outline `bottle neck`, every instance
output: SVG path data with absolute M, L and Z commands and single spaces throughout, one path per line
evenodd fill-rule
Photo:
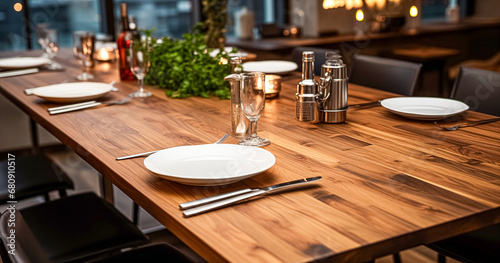
M 314 79 L 314 61 L 309 61 L 303 60 L 302 65 L 302 80 L 309 79 Z
M 126 15 L 121 17 L 122 28 L 122 32 L 130 31 L 129 26 L 128 15 L 127 17 Z

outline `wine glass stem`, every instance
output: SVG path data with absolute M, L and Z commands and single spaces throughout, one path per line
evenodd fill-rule
M 143 78 L 138 78 L 139 88 L 140 86 L 139 92 L 143 92 L 144 91 L 143 86 L 144 81 Z
M 258 137 L 257 134 L 257 120 L 253 120 L 255 121 L 251 121 L 251 137 L 255 138 Z
M 86 60 L 84 60 L 86 59 L 82 60 L 82 69 L 83 73 L 87 73 Z

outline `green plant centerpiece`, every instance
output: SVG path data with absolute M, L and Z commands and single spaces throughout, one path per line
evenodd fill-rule
M 147 84 L 153 85 L 157 85 L 161 88 L 166 89 L 166 96 L 176 98 L 184 98 L 192 96 L 197 96 L 207 98 L 214 95 L 222 99 L 230 99 L 230 87 L 228 83 L 224 81 L 224 77 L 230 74 L 231 70 L 229 62 L 229 54 L 220 48 L 218 53 L 214 56 L 210 54 L 212 49 L 208 48 L 205 38 L 207 35 L 202 33 L 203 25 L 199 23 L 193 28 L 193 32 L 184 34 L 182 39 L 174 39 L 166 37 L 160 41 L 152 40 L 156 43 L 150 54 L 150 68 L 145 80 Z M 151 35 L 151 31 L 144 31 L 149 38 Z

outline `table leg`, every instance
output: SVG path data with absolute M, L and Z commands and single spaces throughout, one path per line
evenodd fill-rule
M 101 183 L 101 192 L 102 196 L 105 200 L 111 204 L 114 204 L 113 183 L 106 178 L 106 177 L 101 174 L 98 175 L 100 175 Z
M 32 149 L 32 154 L 36 154 L 40 152 L 38 136 L 37 124 L 34 120 L 30 118 L 30 125 Z

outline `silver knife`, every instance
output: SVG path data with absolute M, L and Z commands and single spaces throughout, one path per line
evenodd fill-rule
M 270 193 L 279 190 L 286 188 L 316 181 L 317 181 L 323 178 L 320 176 L 314 177 L 306 178 L 288 182 L 262 188 L 254 189 L 245 189 L 210 197 L 188 202 L 180 204 L 180 210 L 188 209 L 183 212 L 185 217 L 193 216 L 219 208 L 244 200 L 261 195 Z

